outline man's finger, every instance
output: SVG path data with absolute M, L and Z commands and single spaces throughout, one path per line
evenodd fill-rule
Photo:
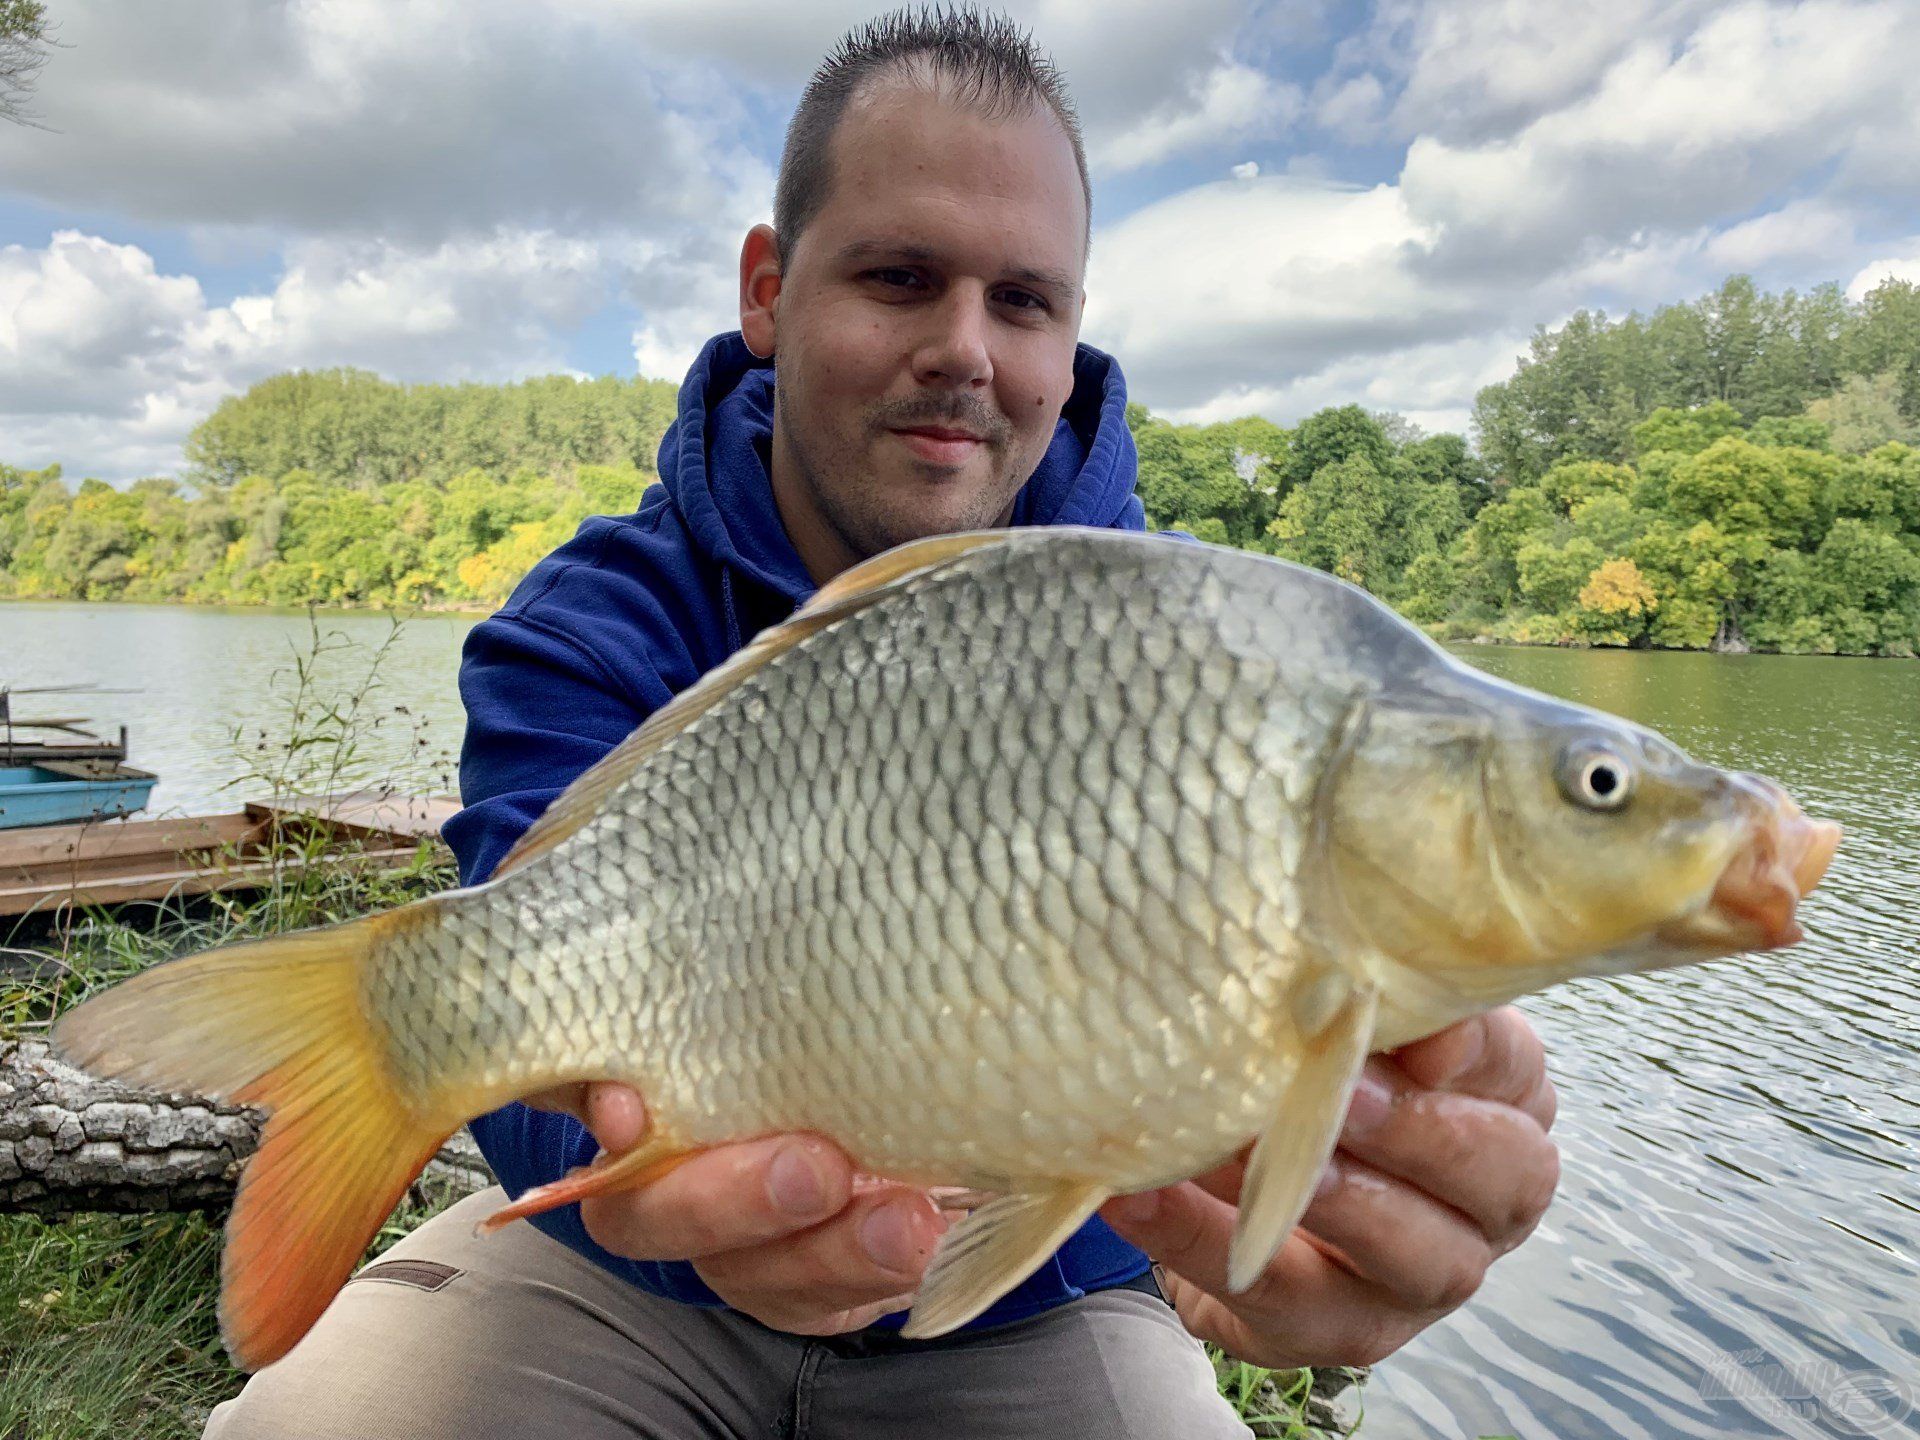
M 594 1082 L 588 1085 L 584 1121 L 604 1151 L 616 1154 L 632 1148 L 644 1137 L 648 1121 L 646 1107 L 638 1091 L 627 1085 L 611 1082 Z
M 1391 1064 L 1370 1060 L 1360 1083 L 1374 1091 L 1371 1101 L 1356 1097 L 1339 1140 L 1339 1153 L 1405 1183 L 1471 1218 L 1500 1254 L 1529 1234 L 1549 1204 L 1560 1176 L 1558 1149 L 1533 1117 L 1513 1105 L 1462 1094 L 1412 1087 Z
M 778 1328 L 811 1328 L 842 1313 L 898 1299 L 914 1291 L 947 1225 L 926 1193 L 895 1185 L 889 1190 L 862 1194 L 824 1225 L 762 1245 L 716 1253 L 695 1261 L 696 1272 L 723 1299 Z
M 1354 1159 L 1338 1158 L 1330 1168 L 1333 1182 L 1302 1215 L 1302 1228 L 1334 1247 L 1352 1271 L 1390 1294 L 1401 1307 L 1414 1312 L 1446 1312 L 1458 1307 L 1475 1293 L 1496 1253 L 1475 1222 L 1420 1190 Z
M 1099 1212 L 1113 1229 L 1202 1293 L 1197 1303 L 1182 1306 L 1182 1315 L 1196 1332 L 1225 1346 L 1229 1352 L 1270 1367 L 1372 1363 L 1399 1346 L 1418 1327 L 1383 1290 L 1337 1263 L 1300 1229 L 1290 1235 L 1254 1286 L 1242 1296 L 1229 1295 L 1225 1262 L 1238 1211 L 1190 1182 L 1156 1192 L 1152 1214 L 1142 1220 L 1129 1213 L 1138 1196 L 1112 1200 Z M 1272 1335 L 1285 1331 L 1285 1353 L 1275 1351 Z
M 1544 1048 L 1530 1023 L 1516 1007 L 1510 1005 L 1464 1020 L 1392 1052 L 1392 1059 L 1412 1082 L 1421 1088 L 1445 1090 L 1510 1104 L 1527 1111 L 1544 1128 L 1551 1127 L 1557 1100 L 1545 1070 Z
M 582 1219 L 593 1240 L 617 1254 L 642 1260 L 685 1260 L 761 1244 L 816 1225 L 845 1206 L 851 1192 L 852 1166 L 843 1152 L 820 1137 L 794 1134 L 720 1147 L 697 1155 L 643 1187 L 582 1200 Z

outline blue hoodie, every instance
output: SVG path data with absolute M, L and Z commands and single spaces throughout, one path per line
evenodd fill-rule
M 708 341 L 680 389 L 677 417 L 662 441 L 657 467 L 664 483 L 648 488 L 635 515 L 586 519 L 574 538 L 534 567 L 501 610 L 469 632 L 458 682 L 468 720 L 459 771 L 464 808 L 443 827 L 465 885 L 481 881 L 561 790 L 665 702 L 766 627 L 787 618 L 817 588 L 785 532 L 769 483 L 774 384 L 772 361 L 758 359 L 735 331 Z M 1011 523 L 1144 529 L 1122 374 L 1111 357 L 1082 344 L 1074 361 L 1074 387 L 1045 456 L 1016 499 Z M 515 1103 L 471 1121 L 472 1134 L 510 1197 L 590 1162 L 599 1147 L 579 1121 Z M 1002 1324 L 1141 1275 L 1148 1259 L 1096 1217 L 1069 1239 L 1053 1259 L 973 1323 Z M 652 1293 L 697 1305 L 722 1305 L 687 1263 L 638 1262 L 614 1255 L 588 1237 L 576 1204 L 535 1217 L 531 1223 L 584 1256 Z M 897 1328 L 899 1314 L 878 1323 Z

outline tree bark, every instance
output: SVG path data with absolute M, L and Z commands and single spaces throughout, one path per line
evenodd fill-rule
M 265 1112 L 195 1097 L 144 1091 L 89 1075 L 54 1058 L 43 1040 L 0 1041 L 0 1210 L 56 1216 L 80 1212 L 221 1210 L 230 1203 L 243 1164 L 257 1144 Z M 461 1130 L 429 1165 L 427 1174 L 465 1194 L 493 1180 L 471 1139 Z

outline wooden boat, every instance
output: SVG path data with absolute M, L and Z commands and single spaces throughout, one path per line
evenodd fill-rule
M 127 753 L 127 726 L 120 726 L 117 740 L 109 740 L 83 728 L 89 722 L 83 717 L 62 717 L 46 720 L 16 721 L 0 726 L 0 768 L 41 763 L 45 761 L 80 760 L 125 761 Z
M 461 807 L 454 798 L 389 796 L 360 793 L 302 798 L 278 805 L 250 804 L 232 813 L 172 819 L 123 820 L 0 831 L 0 915 L 17 915 L 83 905 L 162 900 L 217 891 L 260 888 L 315 864 L 345 863 L 400 868 L 413 862 L 422 840 L 436 838 L 440 825 Z M 268 848 L 275 831 L 296 835 L 301 843 Z
M 13 713 L 14 695 L 82 692 L 114 694 L 133 693 L 88 685 L 65 685 L 20 689 L 0 685 L 0 769 L 39 764 L 45 761 L 80 761 L 99 760 L 123 762 L 127 759 L 128 737 L 126 725 L 120 725 L 116 742 L 84 728 L 94 723 L 85 717 L 20 718 Z
M 0 832 L 21 828 L 97 821 L 130 814 L 143 808 L 159 777 L 112 759 L 38 759 L 26 764 L 0 764 Z

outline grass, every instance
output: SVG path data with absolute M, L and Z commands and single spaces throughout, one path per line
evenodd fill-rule
M 239 1391 L 245 1377 L 230 1366 L 219 1340 L 215 1318 L 222 1217 L 198 1213 L 137 1215 L 88 1214 L 50 1222 L 31 1215 L 0 1214 L 0 1440 L 189 1440 L 200 1435 L 210 1409 Z M 271 838 L 272 855 L 282 862 L 264 890 L 109 912 L 95 908 L 16 931 L 0 944 L 0 1039 L 44 1033 L 52 1017 L 97 990 L 155 963 L 221 943 L 351 918 L 450 886 L 456 878 L 444 855 L 426 843 L 404 871 L 375 870 L 346 863 L 294 865 L 317 855 L 322 838 L 308 826 L 286 825 Z M 397 622 L 344 703 L 329 698 L 319 675 L 322 660 L 351 645 L 313 625 L 309 649 L 275 679 L 286 701 L 285 741 L 233 734 L 240 789 L 279 798 L 373 787 L 364 745 L 371 729 L 391 721 L 413 723 L 404 708 L 377 705 L 377 672 L 398 631 Z M 1213 1352 L 1219 1386 L 1257 1435 L 1312 1440 L 1346 1431 L 1315 1428 L 1312 1371 L 1268 1372 Z M 425 1181 L 415 1186 L 369 1247 L 371 1259 L 451 1201 L 454 1196 Z M 424 773 L 439 760 L 422 754 L 409 772 L 380 775 L 398 793 L 450 788 L 450 776 Z

